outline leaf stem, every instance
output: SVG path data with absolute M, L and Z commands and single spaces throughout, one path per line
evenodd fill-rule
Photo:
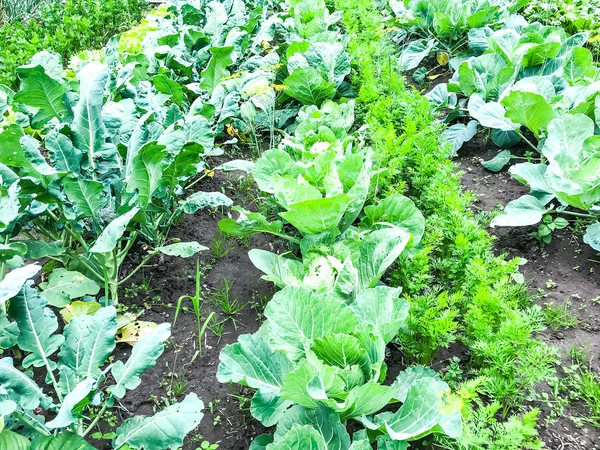
M 300 246 L 301 240 L 285 234 L 267 231 L 269 233 L 287 240 L 294 243 Z
M 108 271 L 105 265 L 102 266 L 103 269 L 104 279 L 105 303 L 104 307 L 108 306 L 109 298 L 109 284 L 108 277 L 109 279 Z
M 18 420 L 27 425 L 33 429 L 37 432 L 45 436 L 48 436 L 52 434 L 42 425 L 38 423 L 36 423 L 22 414 L 18 412 L 13 412 L 12 415 L 18 419 Z
M 592 218 L 596 217 L 591 214 L 578 213 L 574 212 L 566 211 L 561 211 L 553 210 L 548 213 L 556 213 L 571 216 L 585 218 Z
M 137 267 L 124 278 L 116 284 L 120 285 L 128 280 L 144 266 L 148 263 L 149 260 L 159 253 L 159 251 L 155 250 L 148 255 Z
M 127 243 L 123 249 L 117 254 L 117 258 L 119 265 L 120 265 L 131 248 L 134 244 L 136 240 L 138 233 L 137 229 L 131 233 L 131 234 Z
M 6 274 L 6 266 L 5 262 L 1 262 L 3 263 L 0 263 L 0 280 L 1 282 L 4 278 Z M 9 241 L 9 237 L 7 234 L 4 239 L 4 244 L 7 245 Z
M 205 168 L 205 173 L 184 187 L 185 191 L 187 191 L 196 184 L 205 178 L 206 178 L 207 174 L 213 172 L 213 170 L 208 170 L 207 172 Z
M 541 154 L 541 152 L 538 148 L 537 146 L 536 146 L 529 140 L 519 131 L 516 131 L 516 132 L 523 141 L 527 144 L 534 150 L 538 153 Z
M 79 258 L 79 260 L 86 268 L 96 276 L 97 276 L 99 280 L 105 279 L 105 276 L 99 272 L 93 267 L 91 266 L 89 262 L 85 257 L 83 257 Z M 102 264 L 103 270 L 104 272 L 104 267 Z
M 519 156 L 511 155 L 511 159 L 527 160 L 527 161 L 531 160 L 535 160 L 537 161 L 541 160 L 541 158 L 529 157 Z
M 88 245 L 83 239 L 80 234 L 72 230 L 71 229 L 68 225 L 69 224 L 65 224 L 65 228 L 64 228 L 71 237 L 81 244 L 85 251 L 88 251 Z M 60 220 L 52 211 L 48 209 L 47 211 L 49 216 L 58 223 Z

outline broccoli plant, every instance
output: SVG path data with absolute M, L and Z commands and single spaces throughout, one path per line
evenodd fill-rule
M 29 279 L 40 270 L 39 266 L 29 265 L 10 272 L 0 283 L 0 348 L 11 349 L 14 356 L 0 358 L 0 422 L 5 424 L 0 434 L 0 447 L 8 449 L 33 449 L 94 450 L 85 439 L 104 416 L 105 412 L 132 390 L 140 386 L 142 373 L 154 366 L 164 347 L 164 342 L 170 337 L 170 325 L 165 323 L 147 331 L 133 347 L 130 357 L 125 361 L 107 362 L 115 348 L 118 325 L 116 309 L 112 306 L 101 308 L 92 315 L 77 315 L 65 325 L 62 334 L 57 332 L 59 326 L 57 317 Z M 116 430 L 112 445 L 113 449 L 174 448 L 181 446 L 185 435 L 197 426 L 202 418 L 203 402 L 194 394 L 189 394 L 179 403 L 173 404 L 151 417 L 137 416 L 125 420 Z

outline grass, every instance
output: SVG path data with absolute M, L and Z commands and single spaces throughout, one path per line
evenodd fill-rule
M 220 230 L 215 236 L 210 245 L 211 251 L 214 257 L 219 259 L 224 257 L 228 255 L 235 246 L 235 238 L 231 237 L 227 235 Z
M 566 301 L 559 305 L 554 304 L 554 302 L 546 303 L 544 312 L 546 324 L 555 332 L 560 330 L 577 326 L 578 322 L 577 316 L 571 311 L 572 304 L 570 301 Z
M 201 288 L 201 281 L 203 274 L 199 259 L 196 262 L 195 285 L 195 293 L 193 296 L 187 295 L 180 296 L 177 302 L 173 323 L 173 327 L 175 326 L 179 313 L 182 308 L 182 302 L 187 299 L 191 301 L 194 313 L 196 317 L 198 330 L 198 349 L 191 361 L 192 363 L 198 355 L 202 355 L 202 337 L 214 316 L 215 312 L 211 312 L 208 317 L 204 319 L 201 312 L 201 307 L 203 302 Z
M 593 358 L 589 354 L 588 349 L 582 348 L 575 346 L 570 352 L 573 363 L 570 367 L 563 368 L 567 374 L 564 385 L 573 400 L 583 402 L 589 410 L 588 416 L 578 418 L 574 418 L 575 423 L 583 426 L 591 425 L 600 429 L 600 374 L 594 371 L 592 363 Z
M 219 338 L 218 341 L 219 342 L 224 333 L 224 326 L 226 322 L 226 320 L 218 320 L 216 316 L 217 315 L 213 315 L 211 320 L 207 321 L 208 325 L 208 328 L 213 334 Z
M 210 299 L 211 303 L 220 308 L 224 314 L 231 317 L 236 315 L 240 313 L 244 309 L 246 305 L 240 303 L 237 298 L 232 298 L 230 294 L 232 283 L 225 278 L 221 287 Z M 234 324 L 235 326 L 235 319 Z

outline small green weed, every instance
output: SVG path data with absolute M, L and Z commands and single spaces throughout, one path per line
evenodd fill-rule
M 215 293 L 213 295 L 210 300 L 213 304 L 221 309 L 223 313 L 230 317 L 234 322 L 235 326 L 235 321 L 232 317 L 238 314 L 244 309 L 246 305 L 240 303 L 237 298 L 232 298 L 230 294 L 232 283 L 225 279 L 224 278 L 223 284 L 219 290 Z
M 577 316 L 571 311 L 572 303 L 569 301 L 565 301 L 561 305 L 557 305 L 552 302 L 546 303 L 544 312 L 546 324 L 555 332 L 560 330 L 577 326 L 578 322 Z
M 205 320 L 202 316 L 201 311 L 202 304 L 201 281 L 204 274 L 201 268 L 199 259 L 197 259 L 196 264 L 195 287 L 195 292 L 194 296 L 186 295 L 179 297 L 177 304 L 173 322 L 173 327 L 175 326 L 178 315 L 182 307 L 183 300 L 188 299 L 191 301 L 197 322 L 198 332 L 198 349 L 196 354 L 192 359 L 192 363 L 197 356 L 202 354 L 202 338 L 209 323 L 214 316 L 214 311 Z
M 211 252 L 215 258 L 222 258 L 228 255 L 235 246 L 235 238 L 231 237 L 220 231 L 219 231 L 214 238 L 210 245 Z
M 583 401 L 588 407 L 590 412 L 588 416 L 579 418 L 574 418 L 574 421 L 581 426 L 591 425 L 600 429 L 600 374 L 594 371 L 592 367 L 592 360 L 587 350 L 576 346 L 571 350 L 570 354 L 574 364 L 569 368 L 564 371 L 567 373 L 566 384 L 570 388 L 572 397 L 576 400 Z
M 216 336 L 219 338 L 218 341 L 219 342 L 224 333 L 224 326 L 227 320 L 221 320 L 219 321 L 216 316 L 217 315 L 213 315 L 211 320 L 207 321 L 208 325 L 208 329 Z

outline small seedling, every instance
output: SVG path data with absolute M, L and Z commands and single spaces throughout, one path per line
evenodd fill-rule
M 264 311 L 266 307 L 270 300 L 269 296 L 266 295 L 262 297 L 257 301 L 253 301 L 250 305 L 251 309 L 255 310 L 257 314 L 257 321 L 263 322 L 264 318 Z
M 548 214 L 543 217 L 542 223 L 538 226 L 538 230 L 531 235 L 542 244 L 547 244 L 551 243 L 552 239 L 552 233 L 554 230 L 566 228 L 569 224 L 567 220 L 561 217 L 556 217 L 553 221 L 553 218 Z
M 460 383 L 463 378 L 463 371 L 460 366 L 460 360 L 457 356 L 453 357 L 451 362 L 447 368 L 443 378 L 452 388 L 456 389 Z
M 233 322 L 236 328 L 236 321 L 231 317 L 240 313 L 244 309 L 246 305 L 240 303 L 237 298 L 231 298 L 230 293 L 232 285 L 227 279 L 224 279 L 223 286 L 211 297 L 211 303 L 220 308 L 224 314 L 226 314 Z
M 214 414 L 217 409 L 217 405 L 221 402 L 219 401 L 221 400 L 217 399 L 213 401 L 210 401 L 208 404 L 208 408 L 211 414 Z
M 200 445 L 196 450 L 216 450 L 220 447 L 219 446 L 218 444 L 212 444 L 208 441 L 203 441 Z
M 220 231 L 219 231 L 211 243 L 210 248 L 212 253 L 215 258 L 222 258 L 228 255 L 234 247 L 235 243 L 235 239 L 231 237 Z
M 183 372 L 172 372 L 168 375 L 170 376 L 170 380 L 169 384 L 167 388 L 167 394 L 171 397 L 175 398 L 180 397 L 184 393 L 187 383 L 185 380 Z
M 546 324 L 553 330 L 555 331 L 577 326 L 578 320 L 576 316 L 570 309 L 572 305 L 568 300 L 560 305 L 556 305 L 552 302 L 547 303 L 544 311 Z
M 250 411 L 250 408 L 252 397 L 250 396 L 239 393 L 240 394 L 233 394 L 232 397 L 236 400 L 238 401 L 240 411 Z
M 192 303 L 193 309 L 196 316 L 198 329 L 198 354 L 202 355 L 202 338 L 209 323 L 214 314 L 214 312 L 210 314 L 202 324 L 201 305 L 202 298 L 201 295 L 201 285 L 200 283 L 202 278 L 203 272 L 201 271 L 199 259 L 197 259 L 196 263 L 195 286 L 195 292 L 194 296 L 185 295 L 178 298 L 173 324 L 174 328 L 179 312 L 182 307 L 182 301 L 185 299 L 189 299 Z M 196 359 L 197 353 L 191 361 L 192 362 Z
M 94 439 L 101 440 L 99 439 L 107 440 L 111 440 L 116 437 L 116 433 L 112 432 L 106 433 L 98 432 L 96 432 L 90 435 Z
M 219 342 L 224 333 L 224 325 L 226 321 L 226 320 L 219 321 L 216 317 L 216 315 L 212 315 L 212 320 L 209 322 L 207 319 L 208 327 L 218 338 L 218 342 Z

